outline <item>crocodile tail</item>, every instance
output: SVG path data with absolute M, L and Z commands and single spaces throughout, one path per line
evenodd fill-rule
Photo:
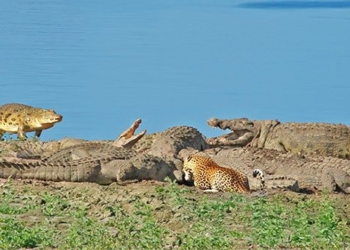
M 263 171 L 260 169 L 254 169 L 253 172 L 253 177 L 255 178 L 259 177 L 261 181 L 261 187 L 263 188 L 265 185 L 265 180 Z

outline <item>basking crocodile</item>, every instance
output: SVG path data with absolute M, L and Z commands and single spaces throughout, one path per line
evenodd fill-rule
M 279 151 L 306 154 L 316 154 L 326 156 L 332 156 L 341 158 L 350 159 L 350 127 L 342 124 L 318 123 L 281 123 L 277 120 L 249 120 L 245 118 L 226 120 L 211 118 L 207 122 L 210 127 L 218 127 L 224 130 L 229 128 L 232 132 L 226 135 L 208 139 L 207 142 L 212 146 L 229 146 L 240 147 L 248 145 L 259 148 L 274 149 Z
M 182 172 L 177 169 L 174 162 L 170 161 L 145 153 L 133 155 L 129 153 L 127 149 L 120 148 L 112 155 L 107 155 L 103 154 L 80 158 L 75 160 L 59 161 L 50 162 L 41 160 L 13 160 L 9 161 L 5 160 L 0 161 L 0 178 L 27 179 L 31 179 L 47 181 L 91 182 L 106 185 L 116 182 L 121 184 L 131 182 L 129 181 L 152 180 L 163 181 L 167 177 L 172 180 L 182 183 L 183 179 Z M 269 189 L 284 188 L 289 188 L 294 191 L 299 191 L 298 183 L 295 179 L 278 176 L 268 177 L 265 183 L 265 188 Z M 251 191 L 261 190 L 261 181 L 248 176 Z
M 196 128 L 188 126 L 174 126 L 164 131 L 157 133 L 149 134 L 145 136 L 137 142 L 133 148 L 135 150 L 138 152 L 144 152 L 161 157 L 168 158 L 172 158 L 176 157 L 180 150 L 188 147 L 196 149 L 201 151 L 209 147 L 206 141 L 204 136 Z
M 77 141 L 77 143 L 50 153 L 39 158 L 35 160 L 29 159 L 34 157 L 26 157 L 20 160 L 11 158 L 0 161 L 0 177 L 5 178 L 9 177 L 18 178 L 28 178 L 57 181 L 61 180 L 74 181 L 94 181 L 98 183 L 109 183 L 116 180 L 127 179 L 149 179 L 162 180 L 167 176 L 182 182 L 181 172 L 178 168 L 180 159 L 176 159 L 177 154 L 182 148 L 191 147 L 201 150 L 207 147 L 205 140 L 201 133 L 194 128 L 186 126 L 181 126 L 173 127 L 159 133 L 149 135 L 145 140 L 137 142 L 135 146 L 131 148 L 127 147 L 126 148 L 117 146 L 121 140 L 131 146 L 130 140 L 136 139 L 137 141 L 143 136 L 133 135 L 137 126 L 131 126 L 132 133 L 124 133 L 115 141 Z M 116 177 L 116 171 L 122 171 L 128 174 L 123 177 Z M 104 173 L 108 171 L 108 176 Z
M 126 140 L 123 136 L 127 132 L 125 131 L 114 141 L 88 141 L 76 139 L 64 139 L 60 141 L 55 141 L 37 144 L 40 146 L 35 148 L 35 143 L 31 142 L 17 142 L 16 144 L 20 149 L 22 157 L 20 158 L 40 158 L 43 160 L 53 161 L 74 160 L 74 156 L 84 157 L 99 154 L 113 155 L 116 148 L 120 147 L 128 149 L 132 149 L 133 154 L 137 154 L 146 153 L 167 159 L 172 159 L 176 158 L 179 151 L 184 148 L 190 147 L 201 151 L 209 147 L 208 146 L 203 135 L 195 128 L 187 126 L 176 126 L 160 132 L 145 135 L 145 130 L 136 135 L 133 135 L 135 127 L 132 125 L 127 131 L 134 130 Z M 134 124 L 140 120 L 138 118 Z
M 307 190 L 320 190 L 325 188 L 331 191 L 340 191 L 346 193 L 350 193 L 350 160 L 342 159 L 334 157 L 315 155 L 302 156 L 291 153 L 282 153 L 275 150 L 264 149 L 260 149 L 252 147 L 244 148 L 214 148 L 203 151 L 209 156 L 218 163 L 223 166 L 228 166 L 236 169 L 244 173 L 251 173 L 253 169 L 260 168 L 265 174 L 266 183 L 270 177 L 279 176 L 284 177 L 287 179 L 294 179 L 298 181 L 299 188 Z
M 29 159 L 40 159 L 48 161 L 56 161 L 73 160 L 78 157 L 81 158 L 103 153 L 107 154 L 111 154 L 119 148 L 129 149 L 146 134 L 146 130 L 144 130 L 138 134 L 134 135 L 135 132 L 141 122 L 141 119 L 137 119 L 132 125 L 131 127 L 126 130 L 114 141 L 88 141 L 81 139 L 67 138 L 57 141 L 52 141 L 44 142 L 35 140 L 15 141 L 0 142 L 0 156 L 4 157 L 14 155 L 20 158 Z M 1 151 L 8 151 L 5 153 Z
M 101 155 L 99 156 L 87 157 L 72 161 L 66 161 L 48 162 L 37 160 L 7 161 L 3 159 L 0 163 L 0 178 L 7 178 L 32 179 L 48 181 L 92 182 L 102 184 L 109 184 L 113 182 L 124 182 L 138 180 L 147 180 L 149 179 L 163 181 L 166 176 L 175 181 L 176 177 L 176 170 L 174 165 L 170 164 L 159 157 L 143 155 L 137 155 L 128 159 L 121 153 L 119 158 L 116 154 L 112 156 Z
M 31 132 L 35 131 L 35 136 L 40 137 L 42 130 L 44 130 L 53 127 L 55 123 L 62 121 L 63 116 L 58 114 L 53 110 L 49 110 L 16 103 L 11 103 L 0 106 L 0 139 L 5 132 L 17 134 L 18 138 L 22 139 L 26 138 L 25 132 Z
M 144 130 L 138 134 L 134 135 L 135 131 L 139 126 L 141 122 L 141 119 L 137 119 L 128 129 L 121 133 L 121 134 L 116 140 L 112 141 L 87 141 L 71 140 L 70 143 L 65 142 L 60 150 L 48 153 L 44 153 L 41 159 L 48 162 L 52 162 L 66 160 L 73 160 L 91 156 L 105 154 L 103 155 L 111 156 L 117 153 L 120 157 L 120 152 L 119 148 L 128 149 L 131 150 L 124 150 L 123 153 L 126 158 L 138 153 L 131 149 L 134 144 L 138 142 L 145 134 L 147 130 Z

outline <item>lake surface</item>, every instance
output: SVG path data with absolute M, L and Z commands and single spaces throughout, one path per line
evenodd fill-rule
M 111 1 L 47 1 L 41 0 L 25 1 L 12 0 L 0 2 L 0 104 L 18 102 L 38 107 L 51 108 L 64 116 L 63 121 L 42 134 L 42 140 L 59 139 L 66 136 L 90 139 L 114 139 L 137 118 L 144 120 L 140 128 L 153 132 L 160 131 L 176 125 L 188 125 L 196 127 L 206 136 L 215 136 L 225 132 L 209 128 L 205 123 L 210 117 L 231 118 L 247 117 L 251 119 L 279 119 L 280 121 L 350 123 L 350 1 L 213 1 L 203 0 Z

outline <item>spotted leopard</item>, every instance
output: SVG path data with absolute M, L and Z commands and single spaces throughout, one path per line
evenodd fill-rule
M 247 176 L 240 172 L 234 169 L 221 167 L 214 161 L 209 157 L 194 155 L 192 155 L 185 158 L 183 170 L 184 174 L 184 179 L 187 181 L 194 181 L 194 184 L 197 188 L 205 190 L 205 192 L 232 192 L 245 193 L 250 191 L 249 184 Z M 262 186 L 264 185 L 264 176 L 263 172 L 259 169 L 255 169 L 253 172 L 253 177 L 260 177 Z

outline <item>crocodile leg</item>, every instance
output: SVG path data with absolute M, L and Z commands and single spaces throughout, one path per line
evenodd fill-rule
M 42 130 L 37 130 L 36 129 L 35 136 L 39 138 L 42 132 Z
M 27 139 L 27 137 L 24 132 L 24 124 L 22 123 L 20 124 L 19 124 L 17 133 L 18 139 L 22 139 L 23 140 Z

